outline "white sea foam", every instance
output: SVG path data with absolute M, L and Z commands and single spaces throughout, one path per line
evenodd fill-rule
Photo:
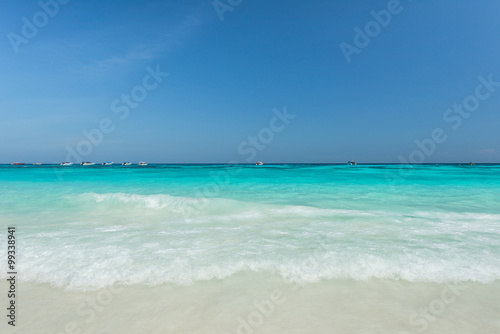
M 115 193 L 100 194 L 94 193 L 86 193 L 81 196 L 84 198 L 88 198 L 95 201 L 97 203 L 122 203 L 128 205 L 132 205 L 140 208 L 157 210 L 167 208 L 175 212 L 178 212 L 180 207 L 194 200 L 186 197 L 178 197 L 160 194 L 154 195 L 141 195 L 137 194 Z
M 19 271 L 21 279 L 75 289 L 93 289 L 116 283 L 132 285 L 156 285 L 166 283 L 185 285 L 201 280 L 222 279 L 243 272 L 261 272 L 278 275 L 288 281 L 304 283 L 332 279 L 346 279 L 365 280 L 373 278 L 406 280 L 414 282 L 435 282 L 466 281 L 489 282 L 500 279 L 500 214 L 486 213 L 384 209 L 363 210 L 251 202 L 225 198 L 201 198 L 174 196 L 164 194 L 90 193 L 65 198 L 77 214 L 69 219 L 66 212 L 60 216 L 49 216 L 44 228 L 25 228 L 20 243 Z M 5 249 L 0 251 L 0 266 L 5 267 Z M 52 224 L 54 217 L 67 222 L 63 224 Z
M 280 276 L 286 281 L 304 283 L 335 279 L 367 280 L 372 278 L 426 282 L 450 282 L 465 281 L 488 282 L 500 279 L 500 250 L 499 215 L 494 214 L 420 211 L 412 212 L 369 211 L 321 208 L 307 206 L 254 203 L 218 198 L 210 199 L 205 207 L 187 219 L 177 219 L 169 214 L 182 211 L 182 204 L 200 199 L 165 195 L 111 194 L 86 193 L 78 199 L 86 208 L 89 201 L 95 203 L 89 207 L 96 211 L 103 204 L 107 215 L 89 216 L 89 222 L 73 221 L 54 230 L 26 230 L 19 242 L 20 252 L 18 269 L 21 274 L 20 279 L 73 289 L 95 289 L 117 283 L 128 285 L 157 285 L 167 283 L 186 285 L 203 280 L 222 279 L 244 272 L 257 272 Z M 0 250 L 0 266 L 5 267 L 6 256 Z M 132 215 L 132 223 L 124 223 Z
M 48 283 L 58 287 L 66 287 L 72 289 L 95 289 L 118 283 L 128 285 L 155 285 L 166 283 L 189 285 L 202 280 L 223 279 L 241 272 L 265 272 L 282 276 L 285 281 L 303 283 L 332 279 L 344 279 L 365 280 L 373 278 L 386 279 L 401 279 L 413 282 L 450 282 L 465 281 L 490 282 L 500 278 L 500 264 L 498 259 L 475 256 L 464 258 L 462 253 L 457 256 L 440 257 L 430 254 L 422 256 L 409 253 L 393 257 L 385 257 L 360 251 L 354 255 L 353 250 L 312 254 L 307 258 L 294 258 L 286 254 L 249 254 L 250 252 L 232 252 L 222 249 L 216 252 L 206 250 L 180 249 L 172 250 L 159 248 L 157 243 L 149 246 L 144 245 L 135 251 L 129 248 L 113 246 L 100 247 L 92 246 L 87 248 L 66 245 L 54 251 L 41 251 L 35 256 L 35 247 L 26 251 L 27 255 L 22 257 L 18 269 L 22 274 L 20 279 L 42 283 Z M 94 256 L 95 251 L 100 255 Z

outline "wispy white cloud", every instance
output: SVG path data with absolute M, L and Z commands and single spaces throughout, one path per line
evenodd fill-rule
M 185 41 L 190 37 L 203 22 L 199 14 L 189 14 L 181 22 L 175 25 L 158 38 L 154 43 L 146 44 L 137 44 L 130 47 L 126 53 L 122 54 L 116 54 L 106 58 L 96 60 L 84 66 L 83 70 L 88 73 L 99 74 L 105 74 L 106 72 L 115 70 L 127 66 L 132 66 L 135 62 L 147 61 L 161 57 L 180 48 Z

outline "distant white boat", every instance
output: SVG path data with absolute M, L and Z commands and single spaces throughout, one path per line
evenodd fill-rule
M 91 162 L 83 162 L 79 165 L 86 166 L 95 165 L 95 163 Z
M 63 162 L 59 165 L 64 166 L 70 166 L 74 164 L 70 162 L 69 162 Z
M 140 162 L 139 161 L 138 166 L 146 166 L 149 164 L 146 162 Z
M 354 161 L 348 161 L 348 164 L 351 165 L 356 165 L 358 164 Z
M 40 162 L 37 162 L 33 163 L 33 165 L 41 165 L 41 163 Z
M 262 165 L 264 164 L 260 161 L 259 161 L 255 164 L 258 165 Z
M 113 165 L 113 162 L 108 162 L 110 161 L 102 163 L 102 165 L 106 166 L 109 165 Z
M 124 166 L 128 166 L 132 164 L 129 162 L 123 162 L 122 165 Z

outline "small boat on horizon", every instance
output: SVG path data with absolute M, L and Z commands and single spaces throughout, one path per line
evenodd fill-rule
M 11 165 L 25 165 L 25 163 L 19 162 L 15 162 L 11 163 Z
M 263 165 L 263 162 L 259 161 L 258 162 L 257 160 L 256 165 Z
M 348 165 L 356 165 L 358 164 L 354 161 L 348 161 Z
M 69 162 L 63 162 L 59 165 L 64 166 L 70 166 L 74 164 L 70 162 Z
M 108 162 L 110 161 L 102 163 L 103 166 L 113 165 L 113 162 Z
M 122 165 L 124 166 L 128 166 L 132 164 L 129 162 L 123 162 Z
M 96 165 L 94 164 L 96 163 L 91 162 L 83 162 L 79 165 L 84 166 Z
M 149 164 L 146 162 L 140 162 L 139 161 L 138 166 L 146 166 Z
M 41 165 L 41 163 L 40 162 L 37 162 L 33 163 L 33 165 Z

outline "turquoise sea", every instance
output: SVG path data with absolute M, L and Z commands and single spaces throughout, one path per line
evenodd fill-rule
M 256 166 L 250 165 L 151 165 L 145 166 L 10 166 L 0 165 L 0 243 L 1 291 L 7 291 L 7 226 L 15 226 L 18 246 L 19 333 L 74 333 L 486 333 L 500 333 L 500 165 L 322 165 L 288 164 Z

